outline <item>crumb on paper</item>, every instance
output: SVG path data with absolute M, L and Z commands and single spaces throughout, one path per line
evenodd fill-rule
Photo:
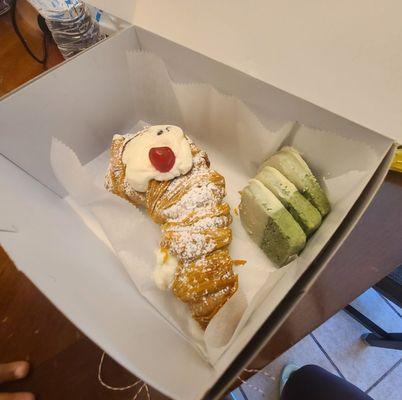
M 239 214 L 239 209 L 237 205 L 234 209 L 234 212 L 237 217 Z

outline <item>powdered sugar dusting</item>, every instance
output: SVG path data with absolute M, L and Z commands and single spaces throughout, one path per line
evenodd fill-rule
M 198 232 L 193 232 L 190 230 L 182 231 L 181 235 L 175 235 L 170 242 L 170 251 L 175 255 L 179 255 L 181 259 L 192 260 L 201 256 L 209 253 L 213 251 L 216 247 L 216 243 L 212 237 L 206 234 Z
M 204 185 L 201 184 L 193 186 L 179 201 L 170 207 L 163 211 L 163 215 L 170 220 L 176 220 L 184 216 L 188 215 L 188 213 L 193 211 L 199 207 L 211 207 L 218 197 L 219 198 L 224 197 L 224 189 L 210 182 Z

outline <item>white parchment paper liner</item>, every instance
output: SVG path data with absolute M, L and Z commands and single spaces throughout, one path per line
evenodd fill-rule
M 283 268 L 277 269 L 249 238 L 241 226 L 239 218 L 234 216 L 231 254 L 234 259 L 247 259 L 247 265 L 238 268 L 239 290 L 226 304 L 211 322 L 204 333 L 193 320 L 187 308 L 168 291 L 161 291 L 154 284 L 152 276 L 155 260 L 154 252 L 159 243 L 160 229 L 144 213 L 127 202 L 107 192 L 102 186 L 109 159 L 108 149 L 83 167 L 73 151 L 56 139 L 52 142 L 51 159 L 54 172 L 69 194 L 66 199 L 89 227 L 105 244 L 111 247 L 139 291 L 179 333 L 199 351 L 200 355 L 214 365 L 246 323 L 250 316 L 279 280 L 285 279 L 294 284 L 324 246 L 341 222 L 368 181 L 370 174 L 379 163 L 378 156 L 367 144 L 349 139 L 337 134 L 306 127 L 294 122 L 273 120 L 264 121 L 264 126 L 247 106 L 238 99 L 223 94 L 206 84 L 180 84 L 172 82 L 164 63 L 152 53 L 130 52 L 127 57 L 134 99 L 133 112 L 138 122 L 131 130 L 136 131 L 144 126 L 144 121 L 149 124 L 175 124 L 183 127 L 193 140 L 207 151 L 213 168 L 220 172 L 226 179 L 227 199 L 233 210 L 239 203 L 239 192 L 256 173 L 258 165 L 268 156 L 285 144 L 294 146 L 301 152 L 326 189 L 333 209 L 318 231 L 309 241 L 301 256 Z M 110 140 L 114 134 L 128 132 L 110 132 Z

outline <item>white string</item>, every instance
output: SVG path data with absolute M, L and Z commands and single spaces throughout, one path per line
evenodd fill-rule
M 242 384 L 246 384 L 246 381 L 244 380 L 239 376 L 237 376 L 237 380 L 238 378 Z
M 129 385 L 122 387 L 116 387 L 108 385 L 103 379 L 102 376 L 102 369 L 104 361 L 105 356 L 105 352 L 103 352 L 99 363 L 98 370 L 98 380 L 102 386 L 108 389 L 108 390 L 117 391 L 125 391 L 135 387 L 136 386 L 142 383 L 142 384 L 138 390 L 134 395 L 133 399 L 131 400 L 136 400 L 142 391 L 145 389 L 147 400 L 151 400 L 149 389 L 147 384 L 141 380 L 137 380 L 137 381 Z
M 257 369 L 244 369 L 245 372 L 250 373 L 261 373 L 265 376 L 272 380 L 276 380 L 278 378 L 274 377 L 265 371 Z
M 274 381 L 276 380 L 276 378 L 272 376 L 265 371 L 257 369 L 244 369 L 243 371 L 247 373 L 261 373 L 265 376 Z M 241 382 L 243 384 L 249 388 L 250 388 L 260 393 L 261 394 L 265 394 L 265 392 L 261 389 L 260 388 L 249 383 L 243 379 L 239 376 L 236 378 L 239 379 Z
M 134 396 L 132 400 L 136 400 L 137 398 L 140 394 L 144 388 L 145 387 L 146 387 L 148 386 L 144 383 L 143 383 L 138 391 Z M 149 392 L 148 394 L 148 399 L 149 397 Z
M 142 383 L 142 384 L 131 400 L 136 400 L 144 389 L 147 397 L 147 400 L 151 400 L 151 396 L 149 390 L 148 385 L 141 380 L 138 380 L 132 384 L 122 387 L 114 387 L 107 384 L 102 378 L 102 369 L 104 361 L 105 356 L 105 352 L 103 352 L 100 361 L 98 368 L 98 380 L 101 384 L 101 385 L 110 390 L 117 391 L 124 391 L 133 388 L 138 385 Z M 257 369 L 246 369 L 242 370 L 247 373 L 261 373 L 265 376 L 272 380 L 276 380 L 276 378 L 272 376 L 265 371 Z M 261 394 L 266 393 L 261 389 L 254 385 L 250 384 L 239 376 L 236 378 L 239 379 L 241 383 L 254 390 Z

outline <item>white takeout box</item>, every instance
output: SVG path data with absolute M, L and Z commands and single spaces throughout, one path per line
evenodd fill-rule
M 250 2 L 239 0 L 151 0 L 90 0 L 91 3 L 140 27 L 263 81 L 376 131 L 385 133 L 402 143 L 402 112 L 402 55 L 399 49 L 402 41 L 399 26 L 402 4 L 399 0 L 385 0 L 380 3 L 363 0 L 327 2 L 307 0 L 301 2 L 268 0 L 254 0 Z M 231 93 L 236 82 L 231 82 Z M 202 68 L 200 78 L 205 73 Z M 187 62 L 179 59 L 175 62 Z
M 40 77 L 2 99 L 0 106 L 0 188 L 0 241 L 17 265 L 69 319 L 120 363 L 136 375 L 170 397 L 182 400 L 217 399 L 239 373 L 272 336 L 303 294 L 317 277 L 363 213 L 385 176 L 394 150 L 393 140 L 369 130 L 237 70 L 140 28 L 130 27 Z M 327 246 L 284 298 L 279 287 L 272 290 L 268 303 L 264 301 L 250 319 L 252 327 L 238 337 L 214 368 L 203 361 L 192 347 L 170 327 L 135 289 L 114 255 L 86 226 L 62 198 L 65 193 L 53 174 L 49 158 L 51 138 L 54 134 L 75 150 L 83 163 L 90 161 L 108 147 L 112 133 L 127 131 L 134 123 L 127 80 L 126 51 L 138 49 L 150 51 L 164 59 L 173 78 L 180 80 L 202 81 L 210 83 L 224 92 L 233 94 L 243 100 L 263 119 L 265 113 L 283 119 L 299 121 L 317 128 L 340 132 L 355 138 L 366 138 L 382 159 L 355 205 Z M 267 320 L 264 309 L 273 304 L 278 305 Z

